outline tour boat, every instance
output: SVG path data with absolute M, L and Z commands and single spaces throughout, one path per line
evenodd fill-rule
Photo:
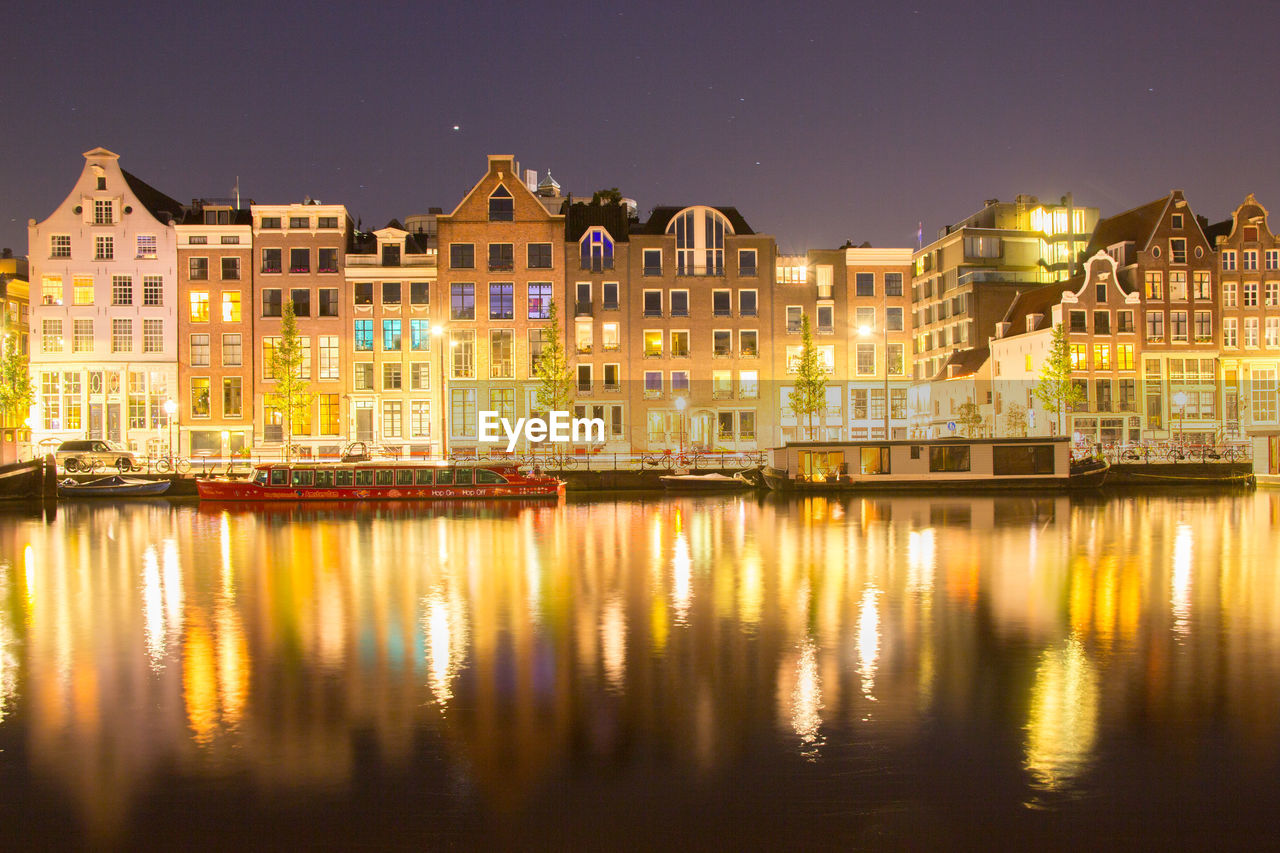
M 324 463 L 284 462 L 257 465 L 249 478 L 197 478 L 196 484 L 200 499 L 215 501 L 376 501 L 387 500 L 410 501 L 507 498 L 557 498 L 565 494 L 565 482 L 539 473 L 523 473 L 517 463 L 459 463 L 455 464 L 377 460 L 369 461 Z
M 763 470 L 767 485 L 776 492 L 851 491 L 909 489 L 1062 489 L 1101 486 L 1110 466 L 1103 460 L 1072 461 L 1068 437 L 1038 438 L 990 438 L 798 443 L 771 450 L 771 465 Z

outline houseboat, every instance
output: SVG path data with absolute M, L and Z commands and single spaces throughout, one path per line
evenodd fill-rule
M 226 478 L 197 479 L 196 484 L 201 501 L 417 501 L 513 498 L 557 498 L 565 494 L 565 482 L 539 473 L 523 473 L 517 463 L 462 463 L 456 464 L 379 460 L 369 461 L 324 463 L 282 462 L 257 465 L 248 479 Z
M 763 470 L 766 484 L 775 491 L 809 492 L 955 488 L 964 489 L 1053 489 L 1098 487 L 1104 481 L 1109 466 L 1102 460 L 1072 461 L 1069 437 L 1053 438 L 987 438 L 875 441 L 840 443 L 817 442 L 792 444 L 770 450 L 770 465 Z

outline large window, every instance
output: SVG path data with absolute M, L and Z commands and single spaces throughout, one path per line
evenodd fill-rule
M 528 319 L 548 319 L 550 315 L 550 306 L 552 299 L 552 284 L 544 282 L 528 283 Z
M 159 353 L 163 351 L 164 336 L 163 327 L 164 321 L 160 319 L 143 319 L 143 343 L 142 352 L 147 353 Z
M 132 351 L 132 320 L 127 318 L 112 318 L 112 331 L 111 352 L 116 353 L 126 353 Z
M 720 212 L 708 207 L 695 207 L 683 210 L 672 219 L 666 230 L 666 234 L 675 237 L 677 260 L 677 275 L 724 275 L 724 249 L 725 235 L 734 233 L 727 219 Z
M 112 306 L 128 306 L 132 304 L 133 297 L 132 282 L 132 277 L 125 275 L 116 275 L 112 277 Z
M 1051 474 L 1055 472 L 1053 445 L 1028 445 L 993 445 L 993 473 L 998 476 Z M 960 470 L 969 470 L 967 466 Z
M 875 274 L 870 272 L 859 272 L 855 274 L 855 295 L 859 297 L 870 297 L 875 295 Z
M 310 249 L 306 248 L 291 248 L 289 251 L 290 262 L 289 267 L 291 273 L 306 273 L 310 272 Z
M 452 379 L 471 379 L 475 378 L 474 358 L 475 354 L 475 333 L 471 330 L 454 330 L 450 332 Z
M 222 298 L 221 316 L 223 322 L 234 323 L 239 323 L 241 320 L 241 295 L 240 291 L 223 291 Z
M 514 269 L 514 248 L 512 243 L 489 243 L 489 252 L 488 271 L 510 271 Z
M 211 406 L 210 379 L 206 377 L 193 377 L 190 381 L 190 401 L 191 417 L 196 418 L 209 418 L 211 413 Z
M 278 288 L 264 288 L 262 291 L 262 317 L 278 317 L 282 316 L 282 291 Z
M 196 291 L 194 290 L 189 292 L 190 310 L 190 321 L 194 323 L 205 323 L 209 322 L 209 295 L 208 291 Z
M 552 244 L 548 243 L 529 243 L 527 246 L 527 267 L 531 269 L 548 269 L 552 268 Z
M 242 337 L 240 333 L 222 334 L 222 347 L 221 360 L 222 366 L 242 366 Z
M 489 320 L 510 320 L 514 318 L 513 299 L 513 283 L 489 283 Z
M 282 249 L 278 248 L 264 248 L 262 251 L 262 266 L 261 270 L 263 273 L 274 274 L 282 272 Z
M 614 242 L 605 229 L 598 227 L 593 227 L 584 234 L 580 241 L 581 269 L 596 272 L 614 269 Z
M 238 418 L 242 416 L 243 387 L 241 377 L 223 377 L 223 416 L 229 418 Z
M 970 445 L 931 445 L 929 449 L 929 471 L 934 472 L 966 472 L 970 470 Z
M 452 320 L 475 320 L 475 305 L 474 284 L 468 283 L 453 283 L 451 287 L 451 296 L 450 315 Z
M 211 350 L 210 335 L 206 333 L 189 335 L 190 365 L 194 367 L 205 367 L 210 366 Z
M 476 389 L 470 389 L 450 388 L 450 430 L 454 436 L 463 438 L 474 437 L 476 433 Z
M 490 331 L 490 378 L 514 378 L 513 360 L 514 348 L 514 332 L 510 329 L 498 329 Z
M 455 269 L 472 269 L 475 265 L 475 249 L 474 244 L 466 243 L 455 243 L 450 245 L 450 268 Z
M 488 201 L 488 215 L 489 221 L 495 222 L 504 221 L 514 221 L 514 201 L 510 192 L 501 183 L 491 194 Z
M 358 352 L 361 351 L 373 351 L 373 321 L 370 319 L 358 319 L 354 321 L 354 350 Z
M 94 324 L 93 319 L 74 319 L 73 324 L 73 332 L 72 351 L 79 353 L 93 352 Z
M 340 371 L 339 336 L 318 336 L 319 358 L 319 380 L 338 380 Z
M 384 319 L 382 322 L 383 346 L 383 351 L 400 351 L 402 344 L 402 328 L 400 319 Z

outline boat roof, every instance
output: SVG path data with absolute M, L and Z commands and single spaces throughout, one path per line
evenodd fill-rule
M 1042 436 L 1035 437 L 952 437 L 882 440 L 864 440 L 823 442 L 819 441 L 807 442 L 791 442 L 784 446 L 769 448 L 775 451 L 791 448 L 814 449 L 825 449 L 847 447 L 863 447 L 893 445 L 918 445 L 991 444 L 1026 444 L 1067 443 L 1071 441 L 1071 436 Z

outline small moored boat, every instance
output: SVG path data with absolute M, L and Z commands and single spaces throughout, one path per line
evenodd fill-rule
M 109 497 L 134 497 L 157 496 L 165 493 L 170 488 L 170 480 L 149 480 L 123 477 L 118 474 L 83 482 L 68 478 L 58 483 L 58 497 L 64 498 Z
M 678 474 L 666 475 L 659 478 L 663 486 L 668 490 L 697 491 L 716 491 L 735 490 L 753 488 L 752 483 L 738 475 L 731 476 L 720 473 L 707 473 L 703 474 Z
M 196 479 L 196 485 L 201 500 L 220 501 L 319 501 L 438 500 L 511 498 L 558 498 L 565 493 L 565 482 L 536 471 L 525 473 L 517 463 L 468 463 L 452 464 L 387 460 L 362 460 L 336 463 L 270 463 L 258 465 L 249 479 L 218 478 Z

